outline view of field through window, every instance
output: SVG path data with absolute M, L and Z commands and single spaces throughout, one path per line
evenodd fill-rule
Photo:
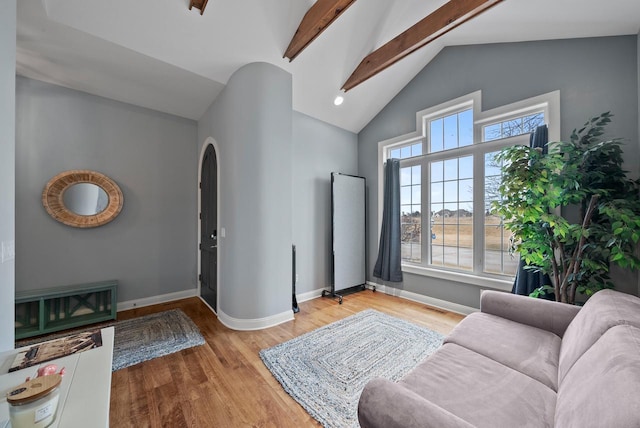
M 473 145 L 473 109 L 466 110 L 433 119 L 428 122 L 429 133 L 426 139 L 391 148 L 387 153 L 389 157 L 403 160 L 436 153 L 451 151 L 452 157 L 439 156 L 438 160 L 429 160 L 429 155 L 421 162 L 412 161 L 408 166 L 401 165 L 400 175 L 401 195 L 401 237 L 403 261 L 415 264 L 451 268 L 464 271 L 474 271 L 474 255 L 482 258 L 482 271 L 489 274 L 514 275 L 517 269 L 518 256 L 509 253 L 511 234 L 505 229 L 501 218 L 490 213 L 491 201 L 499 201 L 498 187 L 500 183 L 501 166 L 495 160 L 496 151 L 455 156 L 457 149 Z M 482 127 L 482 142 L 502 139 L 533 132 L 537 126 L 544 124 L 544 113 L 535 113 L 507 120 L 498 121 Z M 474 214 L 482 215 L 482 242 L 480 252 L 474 250 Z M 483 201 L 474 201 L 474 184 L 484 186 Z M 474 170 L 474 155 L 484 160 L 482 170 Z M 423 193 L 425 184 L 428 196 L 425 201 Z

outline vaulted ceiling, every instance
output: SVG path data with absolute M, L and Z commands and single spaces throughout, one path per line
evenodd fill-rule
M 548 39 L 635 34 L 640 30 L 640 2 L 636 0 L 536 0 L 505 0 L 467 22 L 457 27 L 344 93 L 341 88 L 365 57 L 447 3 L 443 0 L 355 0 L 336 18 L 290 62 L 285 53 L 305 14 L 314 4 L 314 0 L 212 0 L 194 2 L 190 0 L 19 0 L 18 5 L 17 64 L 18 74 L 106 97 L 197 120 L 220 92 L 232 74 L 243 65 L 253 62 L 269 62 L 289 72 L 293 75 L 293 104 L 294 110 L 357 133 L 424 67 L 446 46 Z M 341 93 L 346 99 L 341 106 L 334 106 L 333 99 Z M 206 13 L 196 8 L 205 3 Z

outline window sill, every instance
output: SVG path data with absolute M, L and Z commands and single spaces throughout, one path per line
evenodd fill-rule
M 404 264 L 402 266 L 402 271 L 407 273 L 424 276 L 448 280 L 477 286 L 484 289 L 493 289 L 503 291 L 511 291 L 513 284 L 513 279 L 505 280 L 496 278 L 479 276 L 460 272 L 449 271 L 412 265 Z

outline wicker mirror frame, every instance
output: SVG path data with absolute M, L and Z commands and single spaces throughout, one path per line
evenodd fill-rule
M 56 220 L 62 223 L 73 227 L 84 228 L 89 228 L 101 226 L 113 220 L 121 212 L 123 205 L 123 195 L 121 190 L 115 182 L 105 175 L 95 171 L 87 170 L 70 170 L 61 173 L 52 178 L 45 187 L 42 194 L 42 202 L 47 212 Z M 96 185 L 103 189 L 108 196 L 108 204 L 104 210 L 94 215 L 81 215 L 72 211 L 65 206 L 63 198 L 65 191 L 72 186 L 79 183 L 88 183 Z

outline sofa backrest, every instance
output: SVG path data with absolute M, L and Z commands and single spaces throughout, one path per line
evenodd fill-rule
M 630 325 L 640 328 L 640 298 L 616 291 L 605 289 L 596 293 L 588 300 L 569 325 L 563 337 L 560 352 L 558 375 L 558 385 L 561 385 L 565 377 L 572 367 L 585 352 L 591 347 L 610 329 L 618 325 Z
M 638 399 L 638 385 L 640 385 L 640 329 L 629 325 L 618 325 L 607 330 L 575 363 L 566 375 L 559 387 L 556 404 L 555 428 L 592 427 L 640 428 L 640 405 Z

